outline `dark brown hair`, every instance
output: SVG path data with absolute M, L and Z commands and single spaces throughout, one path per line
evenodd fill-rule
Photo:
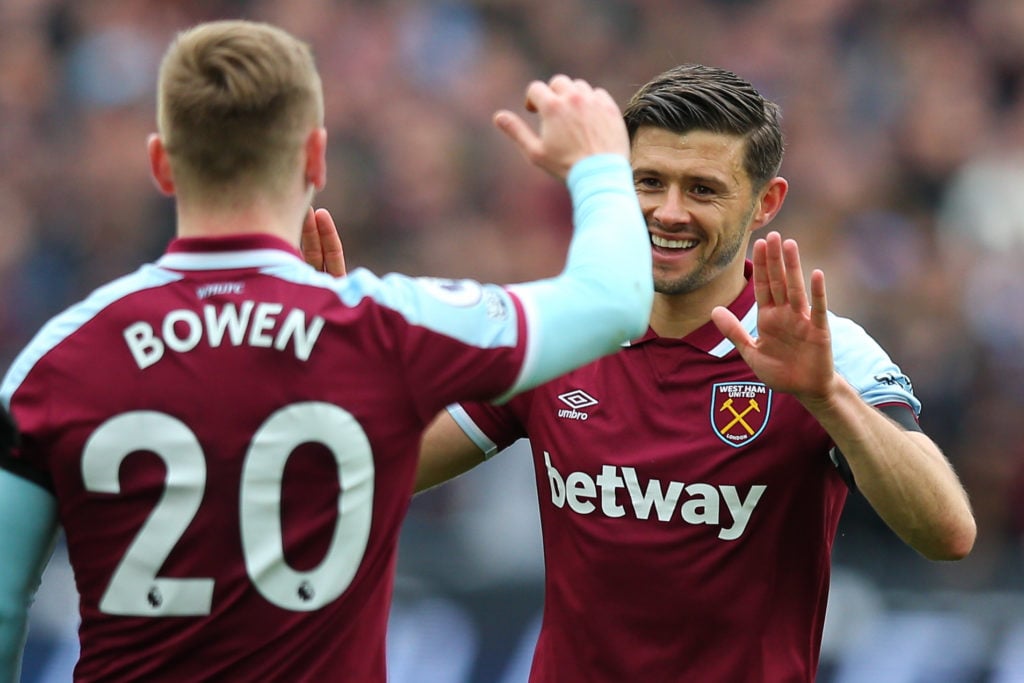
M 747 141 L 744 167 L 756 187 L 761 187 L 780 171 L 784 150 L 784 141 L 780 123 L 781 114 L 778 105 L 763 98 L 753 86 L 732 72 L 723 69 L 697 64 L 683 64 L 672 68 L 655 77 L 636 92 L 625 108 L 624 117 L 631 140 L 640 127 L 652 126 L 680 133 L 699 130 L 743 136 Z

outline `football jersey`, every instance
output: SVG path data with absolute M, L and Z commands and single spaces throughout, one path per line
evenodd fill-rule
M 3 387 L 24 438 L 8 467 L 54 492 L 81 601 L 80 656 L 75 680 L 218 681 L 385 681 L 385 638 L 399 527 L 411 497 L 419 440 L 425 424 L 448 403 L 466 395 L 485 400 L 513 387 L 528 356 L 519 299 L 499 286 L 374 275 L 361 269 L 339 280 L 306 266 L 295 249 L 271 236 L 176 239 L 161 259 L 96 291 L 45 326 L 14 363 Z
M 518 396 L 503 406 L 464 404 L 450 408 L 453 417 L 488 456 L 526 436 L 533 453 L 543 535 L 546 581 L 542 625 L 532 666 L 531 683 L 680 683 L 756 683 L 809 682 L 815 678 L 829 583 L 832 544 L 848 488 L 829 454 L 834 445 L 822 427 L 792 396 L 775 392 L 759 380 L 711 321 L 683 339 L 660 338 L 651 331 L 622 350 Z M 836 368 L 871 405 L 899 405 L 916 414 L 920 407 L 902 373 L 868 334 L 849 320 L 830 316 Z M 750 281 L 730 308 L 755 336 L 757 311 Z

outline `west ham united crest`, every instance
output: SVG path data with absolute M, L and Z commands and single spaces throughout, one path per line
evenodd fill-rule
M 758 382 L 735 382 L 733 383 L 715 383 L 712 388 L 710 421 L 716 435 L 724 442 L 734 447 L 740 447 L 755 439 L 763 430 L 767 422 L 771 406 L 772 391 L 765 384 Z

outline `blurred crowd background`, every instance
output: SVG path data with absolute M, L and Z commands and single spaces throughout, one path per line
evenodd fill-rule
M 800 241 L 805 267 L 821 267 L 827 275 L 831 309 L 862 322 L 912 378 L 924 406 L 922 424 L 948 453 L 971 495 L 980 528 L 975 552 L 960 564 L 928 563 L 903 546 L 856 495 L 847 506 L 834 552 L 836 570 L 823 654 L 821 681 L 1024 682 L 1024 282 L 1019 270 L 1024 254 L 1024 2 L 1009 0 L 213 0 L 0 0 L 0 289 L 0 362 L 5 368 L 43 321 L 102 283 L 158 256 L 173 232 L 173 206 L 150 183 L 144 144 L 154 125 L 154 87 L 158 61 L 174 32 L 203 19 L 243 17 L 277 22 L 313 45 L 324 80 L 330 146 L 328 186 L 316 202 L 332 211 L 342 231 L 349 267 L 513 282 L 554 274 L 561 267 L 570 231 L 570 206 L 563 186 L 528 165 L 489 121 L 496 108 L 521 110 L 526 83 L 562 71 L 604 86 L 622 103 L 648 78 L 678 62 L 701 62 L 733 69 L 782 106 L 788 148 L 783 170 L 792 190 L 773 227 Z M 403 538 L 392 634 L 392 680 L 522 683 L 541 599 L 542 562 L 528 449 L 521 444 L 478 470 L 414 500 Z M 64 681 L 74 653 L 75 601 L 62 550 L 59 546 L 34 612 L 24 680 Z

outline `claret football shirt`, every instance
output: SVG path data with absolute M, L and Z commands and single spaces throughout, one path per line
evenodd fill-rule
M 293 680 L 328 681 L 383 681 L 385 628 L 395 567 L 395 538 L 410 499 L 420 433 L 428 420 L 459 394 L 496 395 L 513 386 L 526 354 L 517 299 L 500 287 L 354 272 L 340 281 L 309 268 L 293 248 L 270 236 L 176 239 L 162 259 L 97 291 L 45 327 L 14 364 L 4 386 L 24 435 L 22 446 L 5 466 L 54 491 L 81 600 L 81 655 L 76 680 Z
M 688 681 L 723 683 L 808 682 L 815 678 L 829 582 L 831 548 L 848 488 L 829 455 L 833 445 L 820 425 L 790 396 L 774 392 L 759 380 L 711 322 L 682 339 L 660 338 L 651 331 L 619 351 L 518 396 L 503 406 L 464 404 L 450 408 L 452 415 L 488 456 L 527 436 L 532 447 L 543 532 L 546 586 L 542 626 L 532 668 L 531 683 L 676 683 Z M 833 315 L 831 322 L 836 366 L 870 404 L 920 410 L 906 379 L 882 350 L 858 325 Z M 730 307 L 754 335 L 757 313 L 751 284 Z
M 360 268 L 340 280 L 310 269 L 293 246 L 266 234 L 176 239 L 159 260 L 103 287 L 47 323 L 20 353 L 0 384 L 0 400 L 20 425 L 23 440 L 9 455 L 0 456 L 7 491 L 43 516 L 54 509 L 64 532 L 79 594 L 81 656 L 75 671 L 76 681 L 350 681 L 382 683 L 386 680 L 385 645 L 399 527 L 410 500 L 423 429 L 446 405 L 456 400 L 500 400 L 616 348 L 641 325 L 650 301 L 650 252 L 628 162 L 621 154 L 597 154 L 575 163 L 566 180 L 573 203 L 574 237 L 562 275 L 505 287 L 469 281 L 373 274 Z M 9 551 L 22 561 L 2 584 L 4 599 L 21 600 L 56 526 L 49 517 L 8 528 Z M 611 252 L 620 265 L 611 277 L 598 267 Z M 580 325 L 600 311 L 606 312 L 601 325 Z M 16 649 L 17 628 L 7 628 L 8 645 Z M 19 476 L 55 494 L 52 499 Z

